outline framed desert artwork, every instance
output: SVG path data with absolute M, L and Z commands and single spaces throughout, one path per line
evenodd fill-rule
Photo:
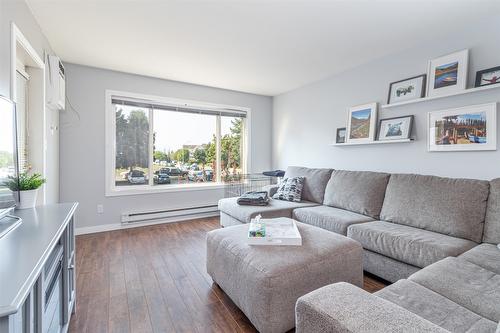
M 376 129 L 377 113 L 377 103 L 371 103 L 352 107 L 349 109 L 348 118 L 347 133 L 346 137 L 348 142 L 355 143 L 370 142 L 374 140 L 375 136 Z
M 468 65 L 468 49 L 457 52 L 429 61 L 428 70 L 428 89 L 427 96 L 438 96 L 450 94 L 461 91 L 466 89 Z
M 428 151 L 471 151 L 496 150 L 496 144 L 497 140 L 496 133 L 496 121 L 497 103 L 487 103 L 489 104 L 476 105 L 439 111 L 430 112 L 428 115 Z

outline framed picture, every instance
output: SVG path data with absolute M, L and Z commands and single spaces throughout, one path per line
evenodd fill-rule
M 468 58 L 468 49 L 454 53 L 429 61 L 428 74 L 427 96 L 437 96 L 449 94 L 460 91 L 465 90 L 467 82 Z
M 500 82 L 500 66 L 499 66 L 497 67 L 496 67 L 480 71 L 479 70 L 476 74 L 475 87 L 477 87 L 495 84 L 499 84 Z
M 490 150 L 496 150 L 496 117 L 497 103 L 487 103 L 489 104 L 476 105 L 453 109 L 430 112 L 428 115 L 428 151 L 467 151 Z
M 409 139 L 411 135 L 412 128 L 414 116 L 412 114 L 407 116 L 398 117 L 383 119 L 380 120 L 379 124 L 378 141 L 394 140 Z
M 337 128 L 336 135 L 336 143 L 345 143 L 346 141 L 346 128 L 344 127 L 342 128 Z
M 374 140 L 375 136 L 376 129 L 377 107 L 377 103 L 372 103 L 351 107 L 349 110 L 349 116 L 347 128 L 347 138 L 346 142 L 356 142 L 360 143 L 365 142 L 370 142 Z
M 388 104 L 406 101 L 424 97 L 425 95 L 426 79 L 427 75 L 423 74 L 418 76 L 414 77 L 391 83 L 390 85 L 387 104 Z

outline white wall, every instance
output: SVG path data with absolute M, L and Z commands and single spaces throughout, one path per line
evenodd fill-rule
M 11 89 L 15 88 L 10 86 L 11 72 L 11 24 L 13 21 L 35 50 L 42 60 L 45 54 L 54 54 L 50 45 L 25 2 L 20 0 L 0 0 L 0 94 L 11 99 Z M 59 202 L 59 132 L 57 128 L 59 124 L 59 112 L 46 108 L 46 136 L 47 140 L 46 163 L 47 174 L 43 176 L 47 177 L 46 194 L 46 202 L 49 203 Z
M 77 110 L 79 118 L 75 112 L 67 110 L 61 114 L 61 135 L 60 140 L 61 162 L 60 188 L 62 201 L 78 201 L 80 205 L 77 214 L 77 228 L 84 228 L 107 225 L 115 225 L 120 223 L 120 213 L 129 211 L 189 207 L 216 203 L 223 195 L 223 190 L 205 190 L 113 197 L 105 197 L 105 89 L 116 90 L 245 107 L 252 109 L 251 140 L 251 172 L 260 172 L 271 167 L 271 137 L 272 99 L 268 97 L 237 92 L 135 75 L 77 65 L 66 63 L 67 83 L 67 95 L 72 106 Z M 104 204 L 104 214 L 97 214 L 97 204 Z
M 394 172 L 412 172 L 445 176 L 489 179 L 500 176 L 500 151 L 480 152 L 427 152 L 426 141 L 426 116 L 429 111 L 500 101 L 500 88 L 478 93 L 448 98 L 379 111 L 379 119 L 411 114 L 415 115 L 414 135 L 418 138 L 416 142 L 405 144 L 373 145 L 367 146 L 333 147 L 327 144 L 334 142 L 336 128 L 346 126 L 348 107 L 375 101 L 385 105 L 387 98 L 389 83 L 427 72 L 427 60 L 465 48 L 470 48 L 469 86 L 473 86 L 476 71 L 500 65 L 500 18 L 487 22 L 468 22 L 464 29 L 446 39 L 434 40 L 428 43 L 400 53 L 380 59 L 321 81 L 275 97 L 273 101 L 273 168 L 285 168 L 290 165 L 300 165 L 355 170 L 368 170 Z

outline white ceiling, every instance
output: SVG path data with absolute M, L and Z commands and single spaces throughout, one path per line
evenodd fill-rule
M 340 1 L 292 0 L 186 0 L 182 1 L 152 0 L 26 0 L 29 6 L 55 51 L 64 61 L 102 68 L 265 95 L 277 95 L 369 61 L 460 30 L 469 23 L 499 12 L 499 0 L 346 0 Z

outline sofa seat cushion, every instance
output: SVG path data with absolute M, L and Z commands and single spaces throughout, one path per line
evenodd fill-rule
M 494 273 L 460 258 L 449 257 L 431 265 L 409 277 L 410 280 L 436 292 L 456 303 L 486 318 L 495 322 L 500 321 L 500 275 Z
M 500 244 L 500 178 L 496 178 L 490 182 L 490 190 L 487 207 L 486 217 L 484 229 L 483 242 L 495 244 Z
M 483 268 L 491 271 L 497 274 L 500 274 L 500 249 L 496 245 L 484 243 L 475 247 L 459 256 L 459 258 L 466 260 L 475 264 Z
M 302 190 L 302 200 L 307 201 L 315 202 L 321 204 L 324 198 L 325 188 L 330 178 L 333 169 L 310 168 L 302 167 L 291 166 L 287 168 L 284 178 L 304 177 L 304 182 Z
M 422 268 L 449 256 L 456 256 L 476 246 L 478 244 L 468 240 L 453 237 L 429 231 L 383 221 L 375 221 L 366 223 L 351 225 L 348 229 L 348 237 L 357 240 L 366 249 L 398 260 L 414 266 Z
M 319 205 L 315 203 L 306 201 L 294 202 L 271 199 L 269 201 L 269 205 L 265 206 L 242 206 L 237 204 L 237 197 L 233 198 L 227 198 L 219 200 L 218 207 L 220 211 L 244 223 L 249 223 L 251 219 L 260 214 L 264 218 L 287 217 L 292 218 L 292 209 Z
M 482 317 L 460 305 L 439 294 L 416 283 L 408 280 L 399 280 L 399 281 L 375 293 L 375 295 L 398 305 L 451 332 L 459 333 L 486 332 L 494 333 L 497 327 L 497 323 Z
M 295 209 L 292 214 L 293 218 L 301 222 L 319 227 L 339 234 L 346 235 L 348 226 L 359 223 L 374 221 L 371 217 L 366 216 L 345 210 L 326 206 L 318 206 L 314 207 L 308 207 Z
M 444 178 L 433 176 L 402 174 L 393 174 L 390 178 L 387 188 L 380 218 L 382 220 L 436 232 L 447 235 L 471 240 L 480 244 L 482 238 L 486 211 L 486 207 L 489 191 L 489 182 L 481 180 Z
M 386 188 L 390 175 L 385 173 L 362 171 L 357 171 L 335 170 L 332 175 L 326 187 L 323 204 L 326 205 L 351 211 L 378 219 L 384 199 Z

